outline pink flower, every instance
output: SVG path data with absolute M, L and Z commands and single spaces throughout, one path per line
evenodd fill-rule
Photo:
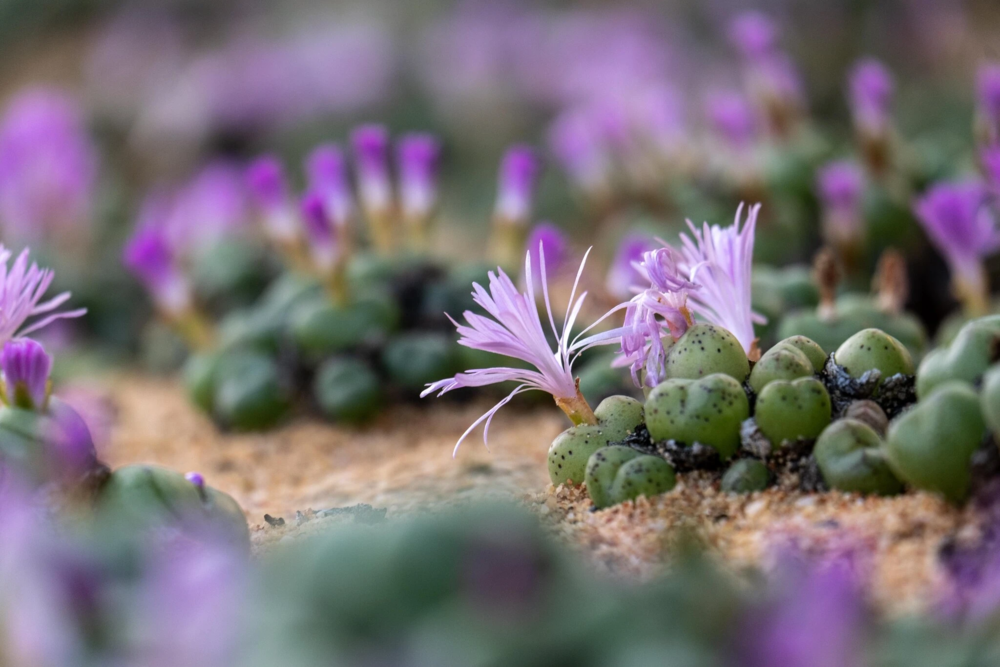
M 439 396 L 461 387 L 478 387 L 509 381 L 520 383 L 515 389 L 469 427 L 456 444 L 455 451 L 469 434 L 485 420 L 484 443 L 493 416 L 517 394 L 533 389 L 550 393 L 569 415 L 568 405 L 580 408 L 594 417 L 580 395 L 571 368 L 575 353 L 594 345 L 615 341 L 615 331 L 570 342 L 570 332 L 587 294 L 575 294 L 586 260 L 586 255 L 578 271 L 561 331 L 556 327 L 548 292 L 544 253 L 540 252 L 541 262 L 541 284 L 549 325 L 557 343 L 555 352 L 551 347 L 539 315 L 532 269 L 532 252 L 526 255 L 524 277 L 526 288 L 522 294 L 502 269 L 489 273 L 489 292 L 477 283 L 473 285 L 473 300 L 488 313 L 489 317 L 465 311 L 466 326 L 453 321 L 460 336 L 459 343 L 468 347 L 521 360 L 531 365 L 533 369 L 502 367 L 475 369 L 429 384 L 420 396 L 438 392 Z
M 979 181 L 965 181 L 954 183 L 943 183 L 934 186 L 916 202 L 914 209 L 916 216 L 934 245 L 947 261 L 954 276 L 977 289 L 982 288 L 982 259 L 996 251 L 1000 246 L 1000 231 L 993 216 L 987 206 L 989 195 L 987 188 Z
M 754 322 L 763 323 L 764 319 L 751 310 L 751 278 L 755 229 L 760 203 L 750 207 L 745 223 L 740 227 L 743 204 L 739 205 L 733 226 L 725 228 L 705 223 L 700 231 L 688 220 L 692 236 L 681 234 L 683 261 L 689 272 L 689 279 L 700 288 L 689 293 L 691 308 L 698 317 L 728 330 L 736 337 L 749 355 L 753 351 L 755 341 Z
M 86 313 L 86 309 L 78 309 L 70 311 L 57 311 L 72 295 L 68 292 L 64 292 L 46 301 L 41 300 L 54 279 L 54 272 L 49 269 L 41 269 L 34 263 L 29 264 L 29 249 L 24 249 L 11 266 L 7 267 L 12 253 L 0 244 L 0 343 L 5 343 L 17 336 L 24 336 L 32 332 L 37 331 L 60 319 L 80 317 Z M 27 320 L 37 316 L 43 316 L 28 325 Z
M 644 253 L 642 260 L 635 268 L 650 282 L 650 287 L 640 292 L 627 303 L 620 352 L 622 356 L 615 364 L 629 366 L 635 385 L 641 385 L 639 371 L 645 371 L 645 385 L 654 387 L 663 381 L 666 351 L 661 338 L 665 331 L 675 339 L 685 334 L 690 322 L 690 314 L 687 308 L 688 293 L 700 288 L 686 278 L 680 254 L 674 249 L 668 246 Z

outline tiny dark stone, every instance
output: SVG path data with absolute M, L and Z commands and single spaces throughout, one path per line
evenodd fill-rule
M 280 527 L 285 525 L 285 520 L 281 517 L 273 517 L 269 514 L 265 514 L 264 517 L 265 522 L 272 527 Z

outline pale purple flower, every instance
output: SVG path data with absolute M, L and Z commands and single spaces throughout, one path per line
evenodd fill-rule
M 191 288 L 188 280 L 179 266 L 174 253 L 162 228 L 154 224 L 140 224 L 124 248 L 124 262 L 129 271 L 140 280 L 149 292 L 157 306 L 166 314 L 176 316 L 188 311 L 192 304 Z M 157 206 L 156 201 L 149 201 L 146 207 Z
M 62 391 L 59 396 L 52 397 L 48 405 L 48 414 L 52 418 L 46 440 L 51 443 L 50 462 L 54 474 L 64 478 L 74 479 L 94 469 L 98 462 L 94 440 L 90 428 L 82 415 L 68 403 L 61 399 Z
M 484 422 L 484 444 L 487 440 L 489 427 L 495 414 L 518 394 L 528 390 L 539 390 L 551 394 L 557 401 L 573 401 L 579 394 L 571 369 L 575 354 L 590 346 L 605 343 L 607 339 L 614 339 L 614 333 L 596 335 L 583 340 L 570 340 L 570 333 L 586 297 L 586 292 L 576 295 L 586 259 L 585 255 L 577 274 L 561 330 L 557 327 L 550 302 L 544 253 L 541 253 L 541 287 L 550 329 L 556 341 L 556 351 L 552 350 L 539 315 L 530 253 L 526 255 L 524 276 L 526 288 L 522 294 L 502 269 L 489 273 L 489 292 L 477 283 L 473 285 L 473 300 L 488 313 L 488 317 L 467 311 L 463 314 L 467 323 L 463 325 L 453 321 L 460 336 L 459 344 L 475 349 L 498 354 L 523 361 L 531 365 L 532 369 L 498 367 L 469 370 L 427 385 L 421 397 L 437 392 L 439 396 L 461 387 L 477 387 L 511 381 L 519 384 L 514 390 L 470 426 L 456 444 L 455 453 L 463 440 L 480 424 Z
M 819 171 L 817 178 L 817 185 L 819 196 L 824 206 L 830 209 L 854 212 L 859 207 L 864 190 L 864 175 L 862 170 L 855 162 L 848 160 L 839 160 L 824 165 Z
M 497 219 L 522 225 L 527 224 L 531 216 L 535 192 L 541 169 L 540 161 L 534 149 L 525 145 L 516 145 L 507 149 L 501 161 L 499 170 L 497 196 L 494 215 Z
M 744 59 L 751 60 L 758 60 L 772 55 L 776 49 L 777 44 L 778 30 L 773 20 L 764 14 L 756 11 L 748 11 L 740 14 L 731 21 L 728 30 L 728 37 L 733 46 Z
M 561 229 L 549 222 L 542 222 L 531 229 L 527 241 L 527 254 L 531 257 L 532 277 L 534 283 L 539 284 L 543 281 L 539 268 L 544 264 L 549 274 L 555 276 L 559 275 L 563 270 L 568 259 L 569 247 L 569 240 Z M 544 255 L 544 263 L 540 255 Z
M 195 472 L 189 472 L 185 474 L 185 479 L 195 486 L 200 489 L 204 489 L 205 483 L 204 477 L 201 473 Z
M 0 342 L 5 342 L 20 336 L 25 336 L 61 319 L 80 317 L 87 312 L 85 308 L 68 311 L 57 311 L 59 307 L 71 298 L 71 292 L 64 292 L 46 301 L 41 301 L 54 278 L 54 272 L 49 269 L 41 269 L 33 262 L 29 263 L 29 249 L 23 249 L 12 265 L 8 266 L 12 253 L 0 244 Z M 36 317 L 29 325 L 28 320 Z
M 746 96 L 737 91 L 716 91 L 708 96 L 706 100 L 706 111 L 713 129 L 723 140 L 726 144 L 738 152 L 743 152 L 752 146 L 757 137 L 758 131 L 758 122 L 755 111 Z
M 848 559 L 842 557 L 823 564 L 798 565 L 791 562 L 783 563 L 783 593 L 774 603 L 750 615 L 739 650 L 741 663 L 750 667 L 859 667 L 865 663 L 862 655 L 868 618 L 857 575 Z
M 995 146 L 990 146 L 982 150 L 980 154 L 980 159 L 985 176 L 994 196 L 1000 196 L 1000 145 Z
M 33 88 L 17 94 L 9 104 L 0 125 L 0 220 L 7 238 L 25 241 L 51 238 L 62 230 L 69 230 L 88 223 L 95 194 L 98 162 L 97 152 L 87 134 L 82 111 L 74 100 L 61 90 L 48 88 Z
M 248 561 L 240 549 L 225 541 L 205 527 L 197 525 L 197 517 L 186 517 L 196 525 L 187 528 L 197 539 L 176 538 L 163 544 L 154 544 L 144 559 L 142 576 L 136 583 L 135 597 L 131 612 L 134 616 L 133 663 L 157 667 L 188 665 L 192 667 L 213 667 L 240 663 L 243 611 L 250 589 Z
M 848 94 L 851 111 L 855 126 L 867 135 L 879 136 L 884 134 L 890 123 L 890 109 L 894 92 L 894 83 L 891 73 L 881 62 L 872 58 L 866 58 L 857 63 L 851 70 L 848 85 Z
M 650 286 L 637 294 L 626 304 L 625 319 L 620 342 L 621 360 L 615 365 L 629 365 L 634 384 L 641 386 L 640 372 L 645 371 L 645 385 L 655 387 L 665 379 L 664 373 L 666 350 L 661 338 L 665 334 L 675 339 L 685 334 L 690 322 L 690 314 L 687 308 L 688 295 L 700 287 L 687 279 L 683 257 L 672 247 L 667 246 L 645 252 L 635 267 Z
M 645 276 L 635 267 L 641 261 L 645 253 L 656 248 L 656 243 L 652 237 L 642 234 L 632 233 L 623 238 L 619 245 L 608 272 L 605 284 L 608 293 L 616 298 L 623 300 L 631 298 L 637 290 L 642 288 Z
M 224 161 L 216 161 L 205 166 L 187 183 L 181 188 L 174 198 L 171 212 L 165 226 L 173 248 L 184 251 L 197 251 L 238 232 L 245 227 L 248 212 L 247 197 L 243 175 L 239 167 L 232 163 Z
M 341 229 L 349 225 L 354 213 L 354 202 L 346 159 L 340 147 L 335 145 L 321 145 L 312 151 L 306 160 L 306 171 L 309 189 L 322 197 L 326 211 L 334 225 Z
M 310 192 L 304 195 L 301 204 L 302 219 L 304 224 L 310 255 L 317 269 L 324 273 L 329 272 L 336 264 L 340 256 L 340 245 L 337 238 L 337 231 L 326 211 L 324 200 L 319 194 Z
M 991 142 L 1000 141 L 1000 63 L 990 63 L 981 66 L 978 70 L 976 80 L 978 112 L 982 121 L 986 126 L 987 133 Z
M 954 277 L 962 283 L 978 289 L 982 284 L 981 260 L 1000 248 L 1000 232 L 997 228 L 995 220 L 987 205 L 989 191 L 978 180 L 936 184 L 916 201 L 914 208 L 915 214 L 931 241 L 948 262 Z
M 46 403 L 48 394 L 48 384 L 52 366 L 52 357 L 46 353 L 41 344 L 28 338 L 20 338 L 7 341 L 0 352 L 0 369 L 2 369 L 6 397 L 9 404 L 31 410 L 42 410 Z
M 696 315 L 731 332 L 749 355 L 755 349 L 754 323 L 765 321 L 751 310 L 751 280 L 755 231 L 760 204 L 751 206 L 741 228 L 741 216 L 745 205 L 739 204 L 733 225 L 725 228 L 704 223 L 700 230 L 688 221 L 692 235 L 681 234 L 681 252 L 685 266 L 689 272 L 689 280 L 700 288 L 689 293 L 688 303 Z
M 421 133 L 413 133 L 402 136 L 399 140 L 397 148 L 397 166 L 400 206 L 402 213 L 406 218 L 417 221 L 425 220 L 431 213 L 437 200 L 438 172 L 441 149 L 440 142 L 432 135 Z
M 824 233 L 831 238 L 854 239 L 860 233 L 863 220 L 863 213 L 861 209 L 861 201 L 865 186 L 863 170 L 854 162 L 847 159 L 829 163 L 820 169 L 817 176 L 817 188 L 824 210 Z
M 573 109 L 559 115 L 549 128 L 548 135 L 548 142 L 550 149 L 573 183 L 577 187 L 586 192 L 600 193 L 608 187 L 610 158 L 602 140 L 604 129 L 596 124 L 592 113 L 579 109 Z
M 269 236 L 282 243 L 293 242 L 298 238 L 298 226 L 290 191 L 286 180 L 284 168 L 280 160 L 274 156 L 264 156 L 257 159 L 248 167 L 246 176 L 248 192 L 252 201 L 259 211 L 263 225 Z
M 681 97 L 676 89 L 667 85 L 657 85 L 643 91 L 631 101 L 630 112 L 634 133 L 644 140 L 652 140 L 660 153 L 669 155 L 685 140 L 685 113 Z
M 357 178 L 357 183 L 361 201 L 367 210 L 382 213 L 392 208 L 392 187 L 389 158 L 389 134 L 385 127 L 380 125 L 370 124 L 356 128 L 351 135 L 351 143 Z

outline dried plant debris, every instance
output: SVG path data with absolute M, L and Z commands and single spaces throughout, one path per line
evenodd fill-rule
M 723 464 L 718 452 L 712 447 L 696 442 L 689 446 L 674 440 L 653 442 L 645 423 L 636 428 L 634 432 L 621 441 L 612 444 L 627 446 L 647 454 L 657 455 L 665 459 L 674 467 L 677 472 L 688 472 L 694 470 L 719 470 Z
M 819 375 L 830 395 L 835 419 L 840 418 L 853 401 L 868 399 L 875 401 L 891 419 L 916 402 L 915 377 L 910 375 L 896 374 L 886 379 L 880 386 L 881 374 L 877 369 L 868 370 L 859 378 L 852 378 L 843 367 L 836 363 L 831 353 L 824 368 Z

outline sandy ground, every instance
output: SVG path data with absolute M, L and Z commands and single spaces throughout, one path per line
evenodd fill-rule
M 342 428 L 303 418 L 267 434 L 220 434 L 210 421 L 189 405 L 175 381 L 122 375 L 108 383 L 108 394 L 117 412 L 116 425 L 102 455 L 113 467 L 140 461 L 202 472 L 211 484 L 233 495 L 245 509 L 258 548 L 305 531 L 292 520 L 296 513 L 369 502 L 392 517 L 441 504 L 491 496 L 517 499 L 538 513 L 560 539 L 584 551 L 598 568 L 624 576 L 648 577 L 663 568 L 672 543 L 682 535 L 693 535 L 732 568 L 773 565 L 784 547 L 791 545 L 821 554 L 847 549 L 863 554 L 872 572 L 871 587 L 875 600 L 892 613 L 922 609 L 940 590 L 943 580 L 937 555 L 945 540 L 975 541 L 979 528 L 972 510 L 957 510 L 930 495 L 915 492 L 888 499 L 858 497 L 841 493 L 802 494 L 791 479 L 777 488 L 743 497 L 720 493 L 716 479 L 705 473 L 682 474 L 677 488 L 665 495 L 593 513 L 583 490 L 550 486 L 545 465 L 546 446 L 565 425 L 556 410 L 507 410 L 494 420 L 488 452 L 477 435 L 471 436 L 453 460 L 451 454 L 455 440 L 488 405 L 435 402 L 401 408 L 362 429 Z M 288 519 L 287 525 L 276 529 L 263 521 L 264 513 Z

